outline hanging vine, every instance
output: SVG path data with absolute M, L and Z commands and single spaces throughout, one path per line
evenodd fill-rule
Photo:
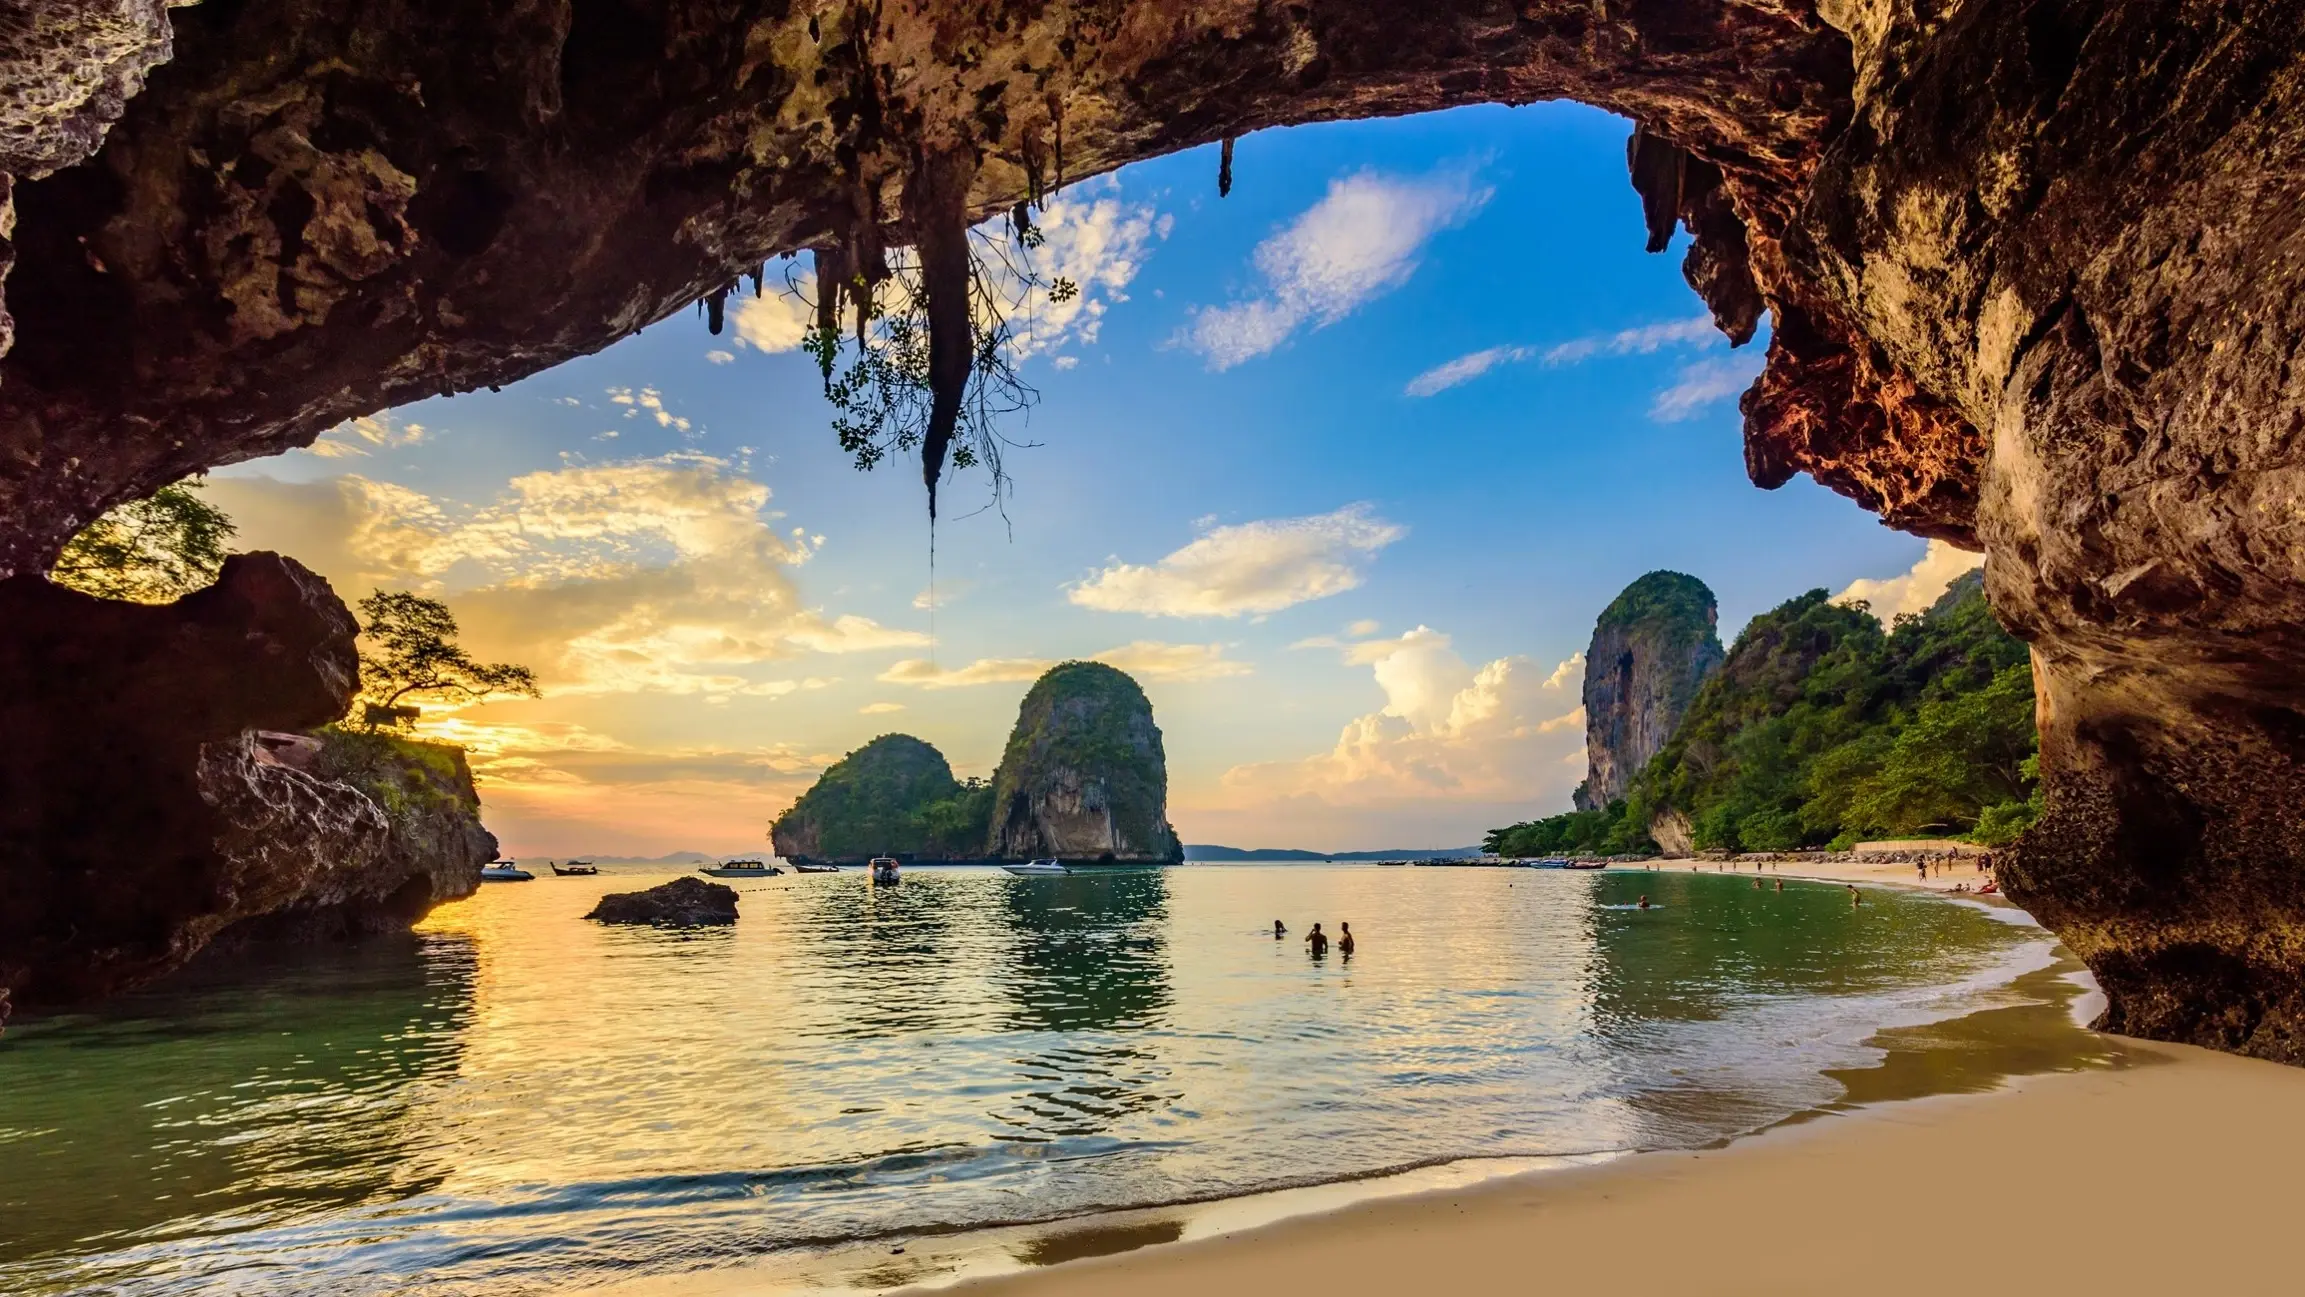
M 1001 451 L 1014 443 L 1002 431 L 1004 417 L 1024 412 L 1037 402 L 1038 392 L 1018 374 L 1017 328 L 1041 301 L 1062 305 L 1078 295 L 1077 283 L 1041 272 L 1033 255 L 1046 241 L 1031 219 L 1030 201 L 1018 204 L 1001 224 L 971 227 L 965 202 L 972 167 L 950 155 L 929 159 L 912 177 L 907 204 L 917 244 L 905 249 L 870 248 L 861 257 L 846 243 L 815 249 L 815 324 L 802 345 L 819 363 L 838 441 L 860 470 L 872 470 L 891 454 L 919 453 L 932 521 L 936 515 L 940 483 L 948 471 L 985 467 L 993 479 L 992 505 L 1004 503 L 1008 488 Z

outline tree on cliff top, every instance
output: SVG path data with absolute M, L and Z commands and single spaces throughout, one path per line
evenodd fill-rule
M 514 664 L 477 662 L 456 642 L 460 629 L 444 603 L 411 593 L 376 590 L 357 605 L 363 619 L 361 634 L 362 699 L 369 705 L 363 717 L 368 728 L 413 719 L 412 710 L 401 706 L 401 699 L 414 695 L 474 701 L 499 693 L 541 697 L 532 669 Z
M 189 479 L 162 488 L 149 498 L 123 504 L 90 523 L 68 543 L 49 574 L 56 583 L 98 597 L 152 603 L 167 603 L 213 583 L 226 555 L 226 543 L 236 530 L 227 515 L 198 497 L 199 481 Z

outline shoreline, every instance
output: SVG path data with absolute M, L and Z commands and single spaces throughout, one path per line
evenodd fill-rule
M 1386 1293 L 1439 1277 L 1445 1292 L 1521 1283 L 1532 1252 L 1517 1242 L 1533 1209 L 1553 1216 L 1587 1201 L 1605 1202 L 1748 1164 L 1748 1151 L 1822 1142 L 1827 1159 L 1853 1159 L 1861 1172 L 1877 1155 L 1835 1153 L 1846 1134 L 1882 1122 L 1906 1126 L 1918 1110 L 1951 1104 L 1957 1126 L 1974 1103 L 1982 1105 L 2167 1062 L 2161 1048 L 2087 1031 L 2080 1012 L 2098 993 L 2080 965 L 2059 949 L 2055 962 L 2020 973 L 1977 1007 L 1935 1022 L 1878 1028 L 1866 1042 L 1883 1053 L 1875 1064 L 1823 1073 L 1842 1084 L 1843 1094 L 1759 1129 L 1695 1149 L 1627 1150 L 1549 1157 L 1460 1158 L 1412 1170 L 1192 1202 L 1151 1205 L 989 1229 L 885 1238 L 806 1257 L 766 1257 L 728 1268 L 656 1276 L 611 1286 L 626 1297 L 700 1297 L 869 1291 L 916 1293 L 1165 1293 L 1181 1285 L 1208 1288 L 1218 1297 L 1307 1278 L 1342 1292 Z M 1709 1278 L 1623 1286 L 1615 1264 L 1604 1261 L 1588 1277 L 1597 1292 L 1725 1291 Z M 1413 1260 L 1425 1278 L 1363 1260 L 1330 1266 L 1330 1251 L 1365 1247 L 1373 1239 Z M 1767 1232 L 1782 1213 L 1744 1200 L 1746 1172 L 1703 1209 L 1741 1220 L 1748 1205 L 1765 1208 L 1751 1223 Z M 1435 1241 L 1433 1231 L 1454 1219 L 1501 1232 L 1493 1248 L 1477 1239 Z M 2305 1099 L 2305 1073 L 2273 1068 L 2293 1085 L 2289 1101 Z M 1770 1274 L 1755 1292 L 1808 1291 Z M 1990 1158 L 1979 1159 L 1982 1177 L 1999 1175 Z M 2032 921 L 2004 903 L 2014 922 Z M 1847 1291 L 1837 1282 L 1812 1291 Z
M 1923 882 L 1914 863 L 1890 861 L 1759 861 L 1740 867 L 1737 861 L 1710 861 L 1687 857 L 1660 858 L 1647 864 L 1611 864 L 1608 870 L 1625 872 L 1698 872 L 1843 883 L 1902 888 L 1909 891 L 1923 891 L 2014 906 L 1996 893 L 1980 896 L 1973 889 L 1994 874 L 1975 870 L 1974 857 L 1955 858 L 1943 873 L 1933 873 Z M 1965 884 L 1971 891 L 1954 891 L 1956 884 Z
M 2295 1281 L 2276 1245 L 2290 1218 L 2287 1170 L 2305 1155 L 2305 1130 L 2292 1117 L 2305 1095 L 2305 1071 L 2181 1046 L 2120 1042 L 2125 1066 L 2022 1078 L 1992 1093 L 1878 1103 L 1781 1126 L 1718 1149 L 1630 1154 L 1604 1164 L 1502 1178 L 1475 1187 L 1369 1202 L 1247 1230 L 935 1288 L 972 1297 L 1090 1292 L 1120 1297 L 1189 1291 L 1208 1297 L 1306 1287 L 1339 1294 L 1518 1290 L 1534 1284 L 1635 1297 L 1692 1293 L 1840 1294 L 1855 1291 L 1936 1297 L 1953 1286 L 1981 1293 L 2161 1294 L 2186 1288 L 2223 1294 L 2290 1292 Z

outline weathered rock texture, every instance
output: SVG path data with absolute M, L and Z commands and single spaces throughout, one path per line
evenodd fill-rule
M 1098 662 L 1066 662 L 1048 671 L 1028 691 L 993 782 L 990 855 L 1017 860 L 1051 857 L 1072 861 L 1178 862 L 1183 848 L 1166 819 L 1166 768 L 1162 737 L 1142 688 L 1126 673 Z
M 1636 119 L 1630 163 L 1653 247 L 1689 229 L 1688 276 L 1732 337 L 1771 315 L 1769 366 L 1745 402 L 1747 471 L 1765 487 L 1805 471 L 1904 529 L 1986 547 L 1992 599 L 2039 653 L 2049 818 L 2008 879 L 2103 975 L 2120 1026 L 2305 1060 L 2305 797 L 2305 524 L 2299 342 L 2305 331 L 2305 11 L 2296 0 L 1602 3 L 1579 0 L 895 0 L 871 7 L 768 0 L 545 0 L 493 6 L 406 0 L 241 0 L 178 11 L 176 60 L 156 71 L 93 163 L 19 186 L 18 341 L 0 376 L 0 571 L 39 569 L 85 519 L 194 469 L 304 444 L 331 422 L 419 396 L 505 381 L 606 345 L 788 248 L 831 247 L 859 256 L 919 236 L 915 176 L 968 177 L 962 208 L 977 215 L 1122 163 L 1285 123 L 1572 96 Z
M 381 811 L 386 830 L 372 852 L 356 850 L 343 840 L 324 841 L 312 855 L 322 867 L 302 870 L 308 880 L 292 901 L 281 908 L 236 922 L 213 939 L 212 946 L 262 942 L 332 940 L 405 930 L 440 903 L 471 895 L 479 885 L 481 868 L 497 856 L 499 841 L 482 826 L 478 793 L 463 749 L 384 735 L 328 730 L 303 772 L 325 787 L 351 787 Z M 233 846 L 242 856 L 263 849 L 263 842 Z
M 0 286 L 14 263 L 12 186 L 17 179 L 37 179 L 90 157 L 143 82 L 150 68 L 169 57 L 172 33 L 167 17 L 168 0 L 0 0 Z M 8 350 L 12 337 L 12 320 L 0 306 L 0 355 Z
M 99 600 L 26 575 L 0 582 L 0 885 L 0 981 L 20 1007 L 67 1003 L 144 981 L 178 967 L 226 928 L 265 915 L 346 916 L 363 905 L 407 913 L 413 878 L 440 881 L 431 843 L 406 836 L 400 819 L 351 786 L 283 765 L 260 753 L 250 729 L 290 730 L 317 725 L 341 716 L 356 684 L 355 623 L 325 584 L 291 560 L 256 553 L 229 559 L 216 585 L 166 606 Z
M 1710 589 L 1694 577 L 1668 571 L 1650 572 L 1629 585 L 1599 616 L 1586 656 L 1583 701 L 1587 722 L 1588 777 L 1575 793 L 1578 810 L 1601 809 L 1624 797 L 1636 775 L 1670 738 L 1704 679 L 1721 664 L 1726 654 L 1717 634 L 1717 603 Z
M 731 925 L 738 919 L 738 893 L 729 887 L 692 877 L 682 877 L 643 891 L 605 894 L 585 918 L 609 924 L 680 928 Z

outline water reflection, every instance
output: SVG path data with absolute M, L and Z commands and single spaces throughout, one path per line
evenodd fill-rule
M 1166 930 L 1168 881 L 1164 871 L 1145 869 L 1058 878 L 1014 879 L 1005 890 L 1002 918 L 1010 950 L 1009 961 L 992 976 L 1011 1000 L 1010 1027 L 1017 1030 L 1059 1032 L 1140 1030 L 1158 1025 L 1171 1000 Z
M 421 1282 L 490 1292 L 534 1290 L 771 1253 L 1360 1176 L 1461 1156 L 1540 1156 L 1710 1141 L 1834 1097 L 1826 1071 L 1879 1059 L 1862 1040 L 2041 940 L 1962 907 L 1886 897 L 1853 916 L 1838 888 L 1753 892 L 1748 878 L 1327 867 L 1220 867 L 1020 879 L 985 869 L 915 869 L 900 888 L 869 888 L 857 874 L 789 876 L 741 885 L 739 925 L 702 935 L 600 927 L 581 920 L 601 893 L 660 882 L 670 871 L 633 869 L 487 890 L 432 917 L 421 942 L 389 951 L 310 951 L 214 984 L 189 983 L 94 1017 L 25 1024 L 0 1041 L 0 1292 L 395 1292 Z M 1317 920 L 1360 938 L 1355 959 L 1309 960 L 1298 938 Z M 1141 1246 L 1135 1234 L 1045 1239 L 1056 1251 Z M 876 1258 L 889 1275 L 926 1259 Z M 1646 891 L 1661 909 L 1617 910 Z
M 127 1240 L 142 1241 L 254 1226 L 325 1210 L 407 1197 L 431 1189 L 448 1173 L 435 1134 L 412 1119 L 420 1091 L 454 1072 L 470 1012 L 473 953 L 467 941 L 437 939 L 364 943 L 321 963 L 299 958 L 242 960 L 197 968 L 166 988 L 118 1000 L 99 1013 L 27 1021 L 11 1029 L 0 1070 L 0 1279 L 24 1258 Z

